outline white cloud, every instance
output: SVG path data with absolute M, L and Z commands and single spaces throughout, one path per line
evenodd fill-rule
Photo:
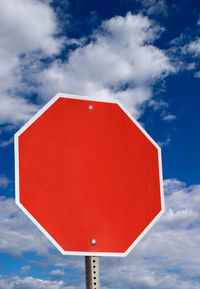
M 200 37 L 199 37 L 196 39 L 191 41 L 183 46 L 182 51 L 184 55 L 187 54 L 188 54 L 193 57 L 194 60 L 198 59 L 200 55 Z M 191 64 L 190 62 L 191 70 L 195 71 L 194 72 L 194 77 L 199 78 L 200 78 L 200 68 L 197 62 L 195 63 L 192 62 Z
M 39 107 L 37 105 L 33 104 L 29 101 L 24 98 L 18 96 L 14 96 L 6 93 L 0 96 L 0 123 L 13 123 L 17 124 L 22 123 L 26 120 L 27 120 L 37 111 Z
M 192 53 L 195 57 L 198 57 L 200 54 L 200 38 L 195 39 L 197 40 L 192 41 L 188 44 L 186 44 L 183 48 L 184 52 Z
M 12 276 L 9 278 L 4 276 L 0 276 L 0 288 L 7 289 L 47 289 L 45 288 L 52 289 L 75 289 L 78 287 L 72 286 L 65 286 L 64 282 L 62 281 L 53 281 L 38 279 L 30 277 L 27 277 L 23 279 L 17 276 Z M 82 286 L 78 288 L 83 288 Z
M 129 12 L 125 17 L 117 16 L 103 22 L 101 26 L 92 36 L 92 40 L 88 43 L 79 47 L 71 52 L 67 61 L 63 63 L 59 60 L 53 62 L 50 66 L 35 76 L 40 82 L 41 87 L 40 94 L 47 97 L 52 96 L 58 91 L 84 95 L 103 96 L 109 96 L 119 98 L 134 114 L 138 118 L 142 112 L 142 107 L 152 96 L 152 86 L 155 82 L 164 78 L 170 73 L 175 71 L 171 64 L 169 59 L 162 50 L 158 49 L 153 43 L 159 36 L 161 31 L 161 27 L 150 21 L 148 18 L 141 15 L 133 15 Z
M 168 179 L 164 181 L 165 189 L 165 193 L 166 195 L 174 193 L 179 190 L 185 189 L 186 185 L 187 184 L 179 180 L 175 179 Z
M 197 71 L 194 76 L 197 78 L 200 78 L 200 71 Z
M 49 5 L 45 5 L 42 1 L 32 0 L 17 0 L 19 1 L 11 0 L 1 0 L 0 23 L 0 45 L 2 50 L 14 56 L 31 51 L 37 50 L 41 50 L 50 55 L 54 54 L 59 52 L 61 43 L 61 39 L 55 40 L 55 35 L 58 31 L 55 15 Z
M 22 266 L 20 270 L 20 274 L 25 275 L 27 275 L 31 267 L 30 265 L 24 265 L 26 266 Z
M 165 0 L 139 0 L 137 1 L 141 2 L 145 9 L 145 12 L 149 15 L 160 15 L 167 16 L 168 12 L 168 7 Z
M 173 115 L 169 114 L 171 115 L 167 115 L 163 117 L 163 120 L 170 121 L 174 120 L 177 118 L 175 117 L 177 116 Z
M 171 139 L 169 135 L 165 140 L 161 141 L 159 141 L 157 142 L 160 147 L 168 146 L 171 142 Z
M 0 188 L 5 188 L 9 185 L 10 181 L 6 176 L 2 175 L 0 175 Z
M 63 270 L 57 269 L 53 270 L 48 274 L 51 276 L 56 279 L 61 279 L 65 277 L 66 275 L 66 274 Z
M 164 224 L 171 227 L 175 228 L 179 227 L 180 229 L 181 227 L 186 228 L 192 223 L 198 220 L 198 213 L 194 211 L 191 209 L 183 209 L 176 212 L 170 208 L 168 211 L 168 213 L 165 217 L 163 221 Z
M 0 142 L 0 147 L 2 148 L 6 147 L 11 144 L 12 144 L 14 140 L 13 137 L 9 138 L 8 140 L 4 140 Z
M 24 93 L 24 85 L 22 77 L 19 72 L 19 67 L 24 63 L 24 57 L 21 56 L 37 51 L 37 54 L 41 57 L 45 55 L 51 56 L 59 52 L 62 45 L 63 39 L 57 38 L 58 28 L 55 15 L 52 9 L 46 4 L 41 1 L 35 0 L 1 0 L 0 19 L 0 101 L 0 123 L 21 123 L 28 119 L 37 111 L 38 107 L 30 101 L 27 97 L 23 97 Z M 29 82 L 29 93 L 26 89 L 26 96 L 30 96 L 32 90 Z
M 175 46 L 171 48 L 171 51 L 174 51 L 178 55 L 182 57 L 183 59 L 184 60 L 180 61 L 182 69 L 185 70 L 192 71 L 194 76 L 194 77 L 199 78 L 200 76 L 200 69 L 198 60 L 200 55 L 200 37 L 191 38 L 191 33 L 182 33 L 179 37 L 173 40 L 172 43 Z M 196 29 L 198 33 L 199 28 L 198 25 L 199 25 L 197 21 L 197 23 Z

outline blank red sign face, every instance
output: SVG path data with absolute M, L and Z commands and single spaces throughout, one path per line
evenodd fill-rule
M 126 255 L 163 212 L 161 185 L 160 152 L 158 147 L 151 139 L 124 110 L 119 103 L 96 101 L 89 99 L 80 99 L 57 96 L 52 103 L 48 105 L 16 134 L 15 142 L 16 148 L 16 161 L 17 203 L 24 211 L 39 227 L 63 254 L 98 255 L 111 255 L 121 256 Z M 92 238 L 96 241 L 95 245 L 91 243 Z

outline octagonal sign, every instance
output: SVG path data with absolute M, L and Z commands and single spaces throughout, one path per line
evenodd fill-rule
M 158 146 L 120 102 L 112 99 L 85 97 L 62 94 L 58 94 L 49 102 L 29 121 L 15 134 L 16 203 L 24 212 L 52 242 L 63 254 L 103 256 L 126 256 L 136 244 L 159 218 L 164 210 L 161 164 L 161 152 Z

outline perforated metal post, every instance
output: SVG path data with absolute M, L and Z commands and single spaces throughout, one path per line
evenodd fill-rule
M 98 257 L 94 257 L 86 256 L 85 259 L 86 277 L 86 289 L 100 289 L 99 269 L 99 259 Z

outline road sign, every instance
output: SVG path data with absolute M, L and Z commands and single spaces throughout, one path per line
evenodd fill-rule
M 24 212 L 63 254 L 95 256 L 126 256 L 164 212 L 161 163 L 161 152 L 159 147 L 119 101 L 111 99 L 84 97 L 62 94 L 58 94 L 15 134 L 16 203 Z

